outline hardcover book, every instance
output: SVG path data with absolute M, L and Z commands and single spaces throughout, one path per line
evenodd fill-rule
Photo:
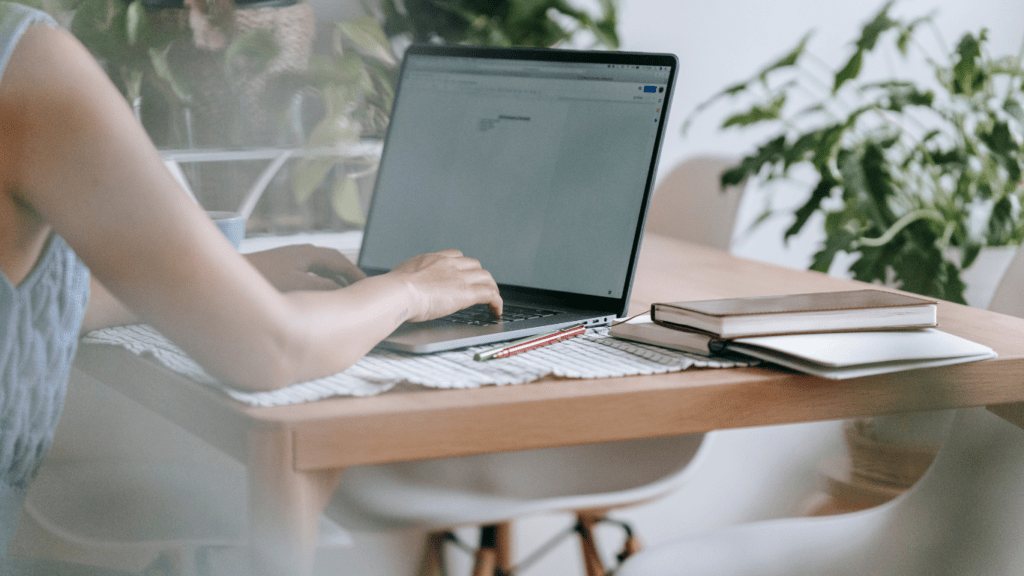
M 680 326 L 707 332 L 718 338 L 727 339 L 752 336 L 933 327 L 937 325 L 937 304 L 935 300 L 905 294 L 873 289 L 862 290 L 684 302 L 658 303 L 652 304 L 651 317 L 655 323 L 671 326 Z

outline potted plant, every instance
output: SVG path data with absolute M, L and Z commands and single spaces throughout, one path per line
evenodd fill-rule
M 807 64 L 809 34 L 795 48 L 748 79 L 729 87 L 696 109 L 695 115 L 724 97 L 753 96 L 758 103 L 726 118 L 721 127 L 771 126 L 777 132 L 720 177 L 723 186 L 736 184 L 748 177 L 763 184 L 790 178 L 797 167 L 814 174 L 809 199 L 795 211 L 786 239 L 801 231 L 814 213 L 824 214 L 825 241 L 813 258 L 812 269 L 827 272 L 840 251 L 856 256 L 849 270 L 856 279 L 896 286 L 912 292 L 963 303 L 965 285 L 961 276 L 985 247 L 1019 245 L 1024 237 L 1024 216 L 1021 212 L 1024 121 L 1024 51 L 1014 56 L 992 56 L 986 51 L 987 32 L 964 34 L 953 48 L 933 59 L 917 40 L 922 29 L 933 29 L 931 15 L 909 20 L 893 16 L 890 1 L 862 29 L 849 59 L 839 69 L 821 74 L 815 66 Z M 883 45 L 891 45 L 904 59 L 921 56 L 933 72 L 934 82 L 923 83 L 901 77 L 876 82 L 863 77 L 865 62 Z

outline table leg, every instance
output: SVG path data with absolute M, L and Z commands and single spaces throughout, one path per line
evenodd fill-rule
M 269 576 L 302 576 L 311 574 L 317 541 L 317 524 L 327 502 L 339 482 L 342 470 L 303 472 L 294 470 L 293 437 L 288 429 L 252 430 L 249 442 L 249 522 L 251 557 L 254 574 Z

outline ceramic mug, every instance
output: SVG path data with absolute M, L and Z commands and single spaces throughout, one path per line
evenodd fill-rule
M 226 211 L 206 211 L 209 216 L 237 251 L 245 234 L 246 218 L 239 213 Z

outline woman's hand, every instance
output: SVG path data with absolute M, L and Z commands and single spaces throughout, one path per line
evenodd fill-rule
M 501 314 L 503 305 L 497 286 L 490 273 L 482 269 L 479 261 L 464 256 L 457 249 L 417 256 L 400 264 L 388 273 L 404 279 L 413 290 L 413 307 L 409 310 L 409 321 L 424 321 L 444 316 L 478 303 L 487 303 L 495 314 Z
M 318 247 L 310 244 L 290 245 L 245 255 L 251 264 L 273 285 L 282 292 L 298 290 L 331 290 L 346 286 L 365 278 L 365 274 L 343 255 L 334 249 Z

